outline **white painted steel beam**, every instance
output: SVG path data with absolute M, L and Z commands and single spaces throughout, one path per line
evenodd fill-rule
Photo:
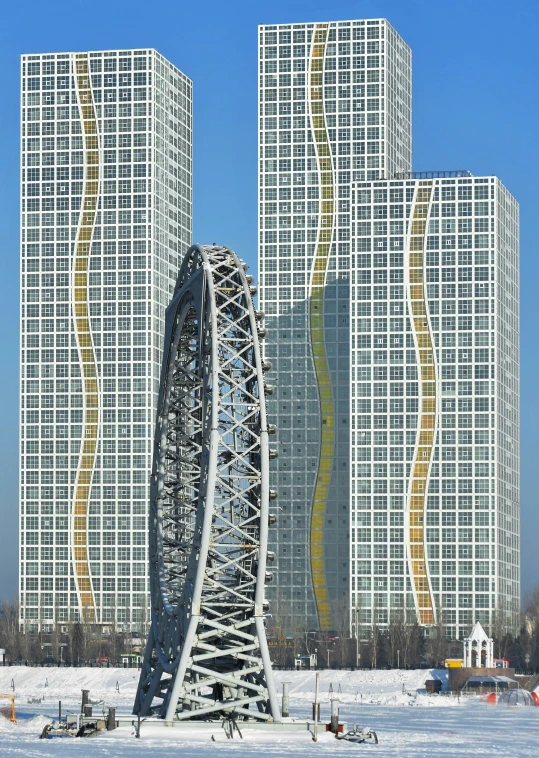
M 229 248 L 192 246 L 186 255 L 166 318 L 165 344 L 155 440 L 150 509 L 150 558 L 152 613 L 151 631 L 142 668 L 134 711 L 142 716 L 157 715 L 169 721 L 216 718 L 236 714 L 263 721 L 280 721 L 264 624 L 269 508 L 269 443 L 259 331 L 261 326 L 253 308 L 251 280 L 246 275 L 246 265 Z

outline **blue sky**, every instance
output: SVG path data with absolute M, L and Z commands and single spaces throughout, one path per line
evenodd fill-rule
M 283 0 L 266 3 L 207 0 L 203 3 L 172 2 L 146 3 L 139 0 L 85 3 L 61 0 L 48 3 L 30 1 L 4 5 L 0 33 L 0 70 L 4 70 L 0 114 L 0 215 L 2 267 L 0 306 L 1 339 L 0 470 L 0 597 L 12 596 L 16 592 L 18 567 L 18 438 L 19 250 L 19 56 L 23 53 L 141 47 L 155 47 L 194 80 L 194 240 L 201 243 L 216 242 L 232 246 L 256 269 L 256 209 L 257 24 L 386 17 L 413 50 L 413 170 L 468 169 L 475 174 L 497 174 L 521 204 L 522 488 L 522 590 L 538 585 L 536 552 L 539 532 L 539 402 L 536 388 L 539 363 L 536 317 L 539 277 L 539 166 L 537 140 L 539 116 L 537 35 L 539 28 L 539 4 L 530 0 L 482 0 L 441 3 L 428 0 L 363 0 L 358 2 Z

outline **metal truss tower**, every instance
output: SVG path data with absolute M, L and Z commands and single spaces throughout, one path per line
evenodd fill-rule
M 254 311 L 252 277 L 245 274 L 247 266 L 227 247 L 194 245 L 186 254 L 166 317 L 165 342 L 153 460 L 150 520 L 151 627 L 133 713 L 143 716 L 156 715 L 167 720 L 209 720 L 236 715 L 257 720 L 280 721 L 264 624 L 266 568 L 269 515 L 269 458 L 276 454 L 269 451 L 268 434 L 275 430 L 267 423 L 265 397 L 273 389 L 264 383 L 264 371 L 271 367 L 261 359 L 260 340 L 264 335 L 261 312 Z

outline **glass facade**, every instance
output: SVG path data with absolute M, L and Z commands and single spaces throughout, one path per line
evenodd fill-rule
M 22 56 L 21 326 L 20 573 L 21 622 L 29 629 L 78 620 L 134 626 L 148 620 L 147 551 L 147 504 L 153 430 L 164 330 L 164 316 L 184 250 L 191 243 L 192 159 L 192 82 L 153 49 Z
M 458 176 L 355 184 L 352 191 L 351 434 L 351 619 L 366 627 L 387 624 L 393 614 L 406 614 L 426 626 L 442 621 L 451 638 L 462 638 L 476 621 L 490 626 L 499 614 L 505 626 L 516 628 L 519 610 L 519 454 L 518 205 L 497 178 Z
M 278 580 L 271 590 L 273 614 L 286 629 L 340 628 L 348 617 L 349 590 L 350 406 L 350 346 L 351 184 L 411 169 L 411 58 L 409 48 L 385 20 L 260 27 L 259 170 L 259 260 L 261 305 L 269 325 L 266 353 L 272 362 L 276 388 L 269 410 L 278 425 L 279 462 L 272 470 L 280 507 L 278 523 L 271 533 L 272 547 L 278 558 Z

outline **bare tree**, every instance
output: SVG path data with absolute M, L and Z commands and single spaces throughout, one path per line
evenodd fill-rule
M 27 663 L 30 658 L 31 649 L 31 635 L 28 630 L 28 625 L 25 623 L 20 633 L 19 642 L 19 648 L 20 658 Z
M 512 644 L 512 637 L 508 632 L 508 623 L 507 614 L 500 608 L 494 612 L 491 630 L 491 635 L 494 640 L 495 657 L 502 658 L 507 658 Z
M 125 645 L 125 635 L 123 631 L 119 629 L 116 621 L 113 621 L 110 627 L 109 626 L 110 632 L 108 639 L 109 651 L 109 660 L 112 665 L 119 665 L 121 661 L 121 654 Z
M 525 594 L 523 602 L 523 612 L 525 613 L 526 617 L 532 619 L 535 623 L 539 618 L 539 587 L 536 587 Z
M 380 630 L 378 626 L 377 610 L 378 612 L 376 596 L 374 596 L 372 611 L 371 628 L 371 666 L 376 670 L 378 662 L 378 655 L 380 643 Z
M 400 653 L 402 652 L 403 656 L 402 660 L 404 663 L 404 653 L 406 646 L 406 623 L 404 609 L 393 609 L 391 612 L 386 637 L 387 658 L 389 664 L 393 667 L 400 666 L 401 660 Z
M 445 659 L 447 654 L 447 643 L 444 625 L 444 613 L 442 607 L 438 606 L 436 614 L 436 624 L 431 627 L 429 636 L 426 640 L 426 657 L 430 664 L 436 666 L 440 666 Z
M 140 637 L 142 642 L 142 650 L 143 652 L 145 647 L 149 636 L 149 632 L 151 621 L 150 598 L 146 596 L 144 596 L 142 611 L 142 618 L 140 624 L 138 625 Z
M 341 666 L 352 665 L 353 659 L 350 654 L 352 647 L 350 643 L 350 617 L 349 596 L 343 596 L 333 604 L 333 609 L 335 628 L 337 634 L 333 646 L 333 651 L 334 663 Z
M 85 661 L 86 644 L 85 635 L 85 630 L 81 622 L 78 621 L 72 624 L 70 631 L 71 644 L 70 645 L 71 661 L 73 665 L 77 665 Z
M 270 609 L 271 613 L 268 617 L 268 639 L 272 661 L 279 667 L 294 666 L 294 660 L 298 647 L 301 643 L 301 639 L 298 640 L 299 630 L 294 630 L 292 634 L 288 633 L 290 625 L 290 621 L 293 617 L 290 600 L 281 592 L 276 592 L 272 598 L 270 605 Z
M 415 607 L 406 607 L 404 617 L 404 634 L 402 654 L 402 665 L 407 668 L 413 665 L 418 665 L 421 661 L 422 657 L 423 635 L 419 624 Z
M 11 660 L 15 660 L 20 655 L 20 639 L 21 633 L 19 629 L 19 604 L 18 599 L 17 597 L 12 601 L 4 600 L 0 607 L 0 644 L 6 651 L 6 657 Z

